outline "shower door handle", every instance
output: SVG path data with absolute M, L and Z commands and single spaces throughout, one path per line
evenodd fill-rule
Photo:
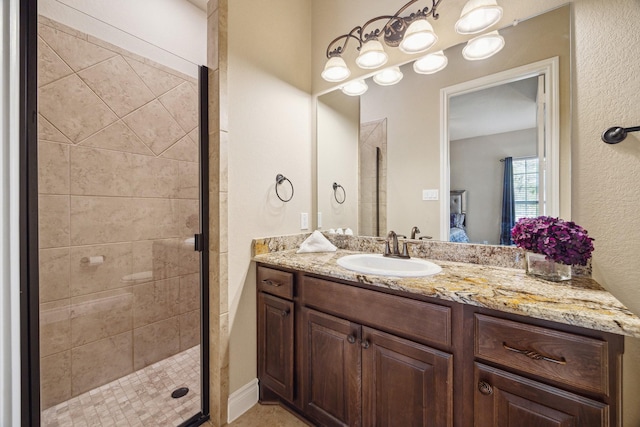
M 194 251 L 203 252 L 204 250 L 204 235 L 202 234 L 195 234 L 194 237 Z

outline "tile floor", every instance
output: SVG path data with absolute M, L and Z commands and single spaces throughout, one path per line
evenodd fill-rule
M 234 427 L 257 427 L 261 426 L 270 427 L 306 427 L 310 425 L 279 405 L 266 405 L 256 404 L 247 412 L 227 426 Z
M 43 427 L 136 426 L 176 426 L 200 411 L 200 346 L 194 346 L 188 350 L 85 393 L 43 411 L 41 418 Z M 171 394 L 174 389 L 185 386 L 189 388 L 189 394 L 179 399 L 172 399 Z

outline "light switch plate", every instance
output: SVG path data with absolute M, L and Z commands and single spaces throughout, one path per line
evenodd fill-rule
M 322 228 L 322 214 L 323 213 L 319 212 L 317 214 L 317 228 Z
M 309 228 L 308 213 L 301 213 L 300 218 L 300 226 L 301 230 L 306 230 Z
M 424 189 L 426 190 L 422 190 L 422 200 L 438 200 L 439 198 L 439 193 L 438 189 Z

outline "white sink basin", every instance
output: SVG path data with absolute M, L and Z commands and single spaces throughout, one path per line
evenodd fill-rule
M 426 260 L 415 258 L 404 259 L 400 258 L 385 257 L 380 254 L 355 254 L 342 257 L 337 260 L 338 265 L 344 268 L 362 273 L 384 276 L 409 277 L 421 277 L 433 275 L 442 271 L 442 268 L 438 265 Z

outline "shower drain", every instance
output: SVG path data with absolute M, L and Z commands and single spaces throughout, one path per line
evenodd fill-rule
M 171 397 L 175 399 L 183 397 L 189 392 L 189 389 L 186 387 L 180 387 L 172 392 Z

